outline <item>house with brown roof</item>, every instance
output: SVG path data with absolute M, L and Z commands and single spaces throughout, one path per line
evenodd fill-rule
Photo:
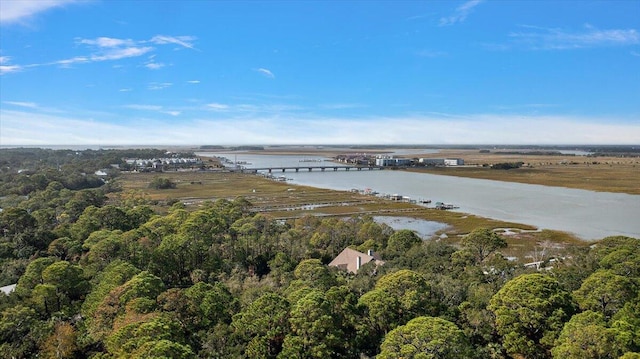
M 368 250 L 366 254 L 350 248 L 345 248 L 334 260 L 329 263 L 329 266 L 334 266 L 352 273 L 356 274 L 362 265 L 366 264 L 372 261 L 374 261 L 377 266 L 384 264 L 379 255 L 371 250 Z

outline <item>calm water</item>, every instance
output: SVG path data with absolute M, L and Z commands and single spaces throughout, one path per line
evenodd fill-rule
M 552 229 L 570 232 L 585 240 L 594 240 L 613 235 L 625 235 L 640 238 L 640 195 L 596 192 L 591 191 L 496 181 L 404 172 L 388 170 L 378 171 L 352 171 L 285 172 L 286 177 L 291 179 L 291 183 L 329 189 L 339 190 L 362 189 L 369 188 L 382 194 L 399 194 L 419 201 L 429 199 L 434 203 L 439 202 L 449 203 L 459 207 L 457 211 L 508 221 L 533 225 L 543 229 Z M 300 160 L 322 160 L 326 158 L 319 156 L 312 157 L 294 156 L 249 155 L 237 154 L 237 160 L 251 163 L 244 166 L 251 167 L 304 165 Z M 235 154 L 221 154 L 234 161 Z

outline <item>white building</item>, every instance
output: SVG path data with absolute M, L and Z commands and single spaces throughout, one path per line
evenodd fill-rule
M 464 160 L 459 158 L 446 158 L 448 159 L 444 159 L 444 165 L 447 166 L 453 166 L 464 165 Z

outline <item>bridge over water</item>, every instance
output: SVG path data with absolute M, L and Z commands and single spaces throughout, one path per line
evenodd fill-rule
M 278 172 L 295 171 L 295 172 L 306 171 L 310 172 L 315 170 L 316 171 L 337 171 L 341 170 L 348 171 L 353 170 L 357 171 L 368 170 L 382 170 L 385 168 L 381 166 L 345 166 L 323 165 L 317 166 L 293 166 L 271 167 L 247 168 L 241 168 L 235 169 L 235 171 L 245 173 L 249 173 L 266 172 L 270 173 L 274 172 Z

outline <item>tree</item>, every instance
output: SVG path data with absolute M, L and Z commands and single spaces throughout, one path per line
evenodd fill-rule
M 388 242 L 385 253 L 384 255 L 392 258 L 397 257 L 402 255 L 415 245 L 421 243 L 422 239 L 412 230 L 403 229 L 394 233 L 389 237 Z
M 308 259 L 300 262 L 296 267 L 294 271 L 294 278 L 287 291 L 292 292 L 296 289 L 305 286 L 322 290 L 326 290 L 338 283 L 337 279 L 327 266 L 323 264 L 319 259 Z
M 509 281 L 491 298 L 489 308 L 496 317 L 496 329 L 503 339 L 503 346 L 510 355 L 521 355 L 528 358 L 548 358 L 550 349 L 560 332 L 565 321 L 569 319 L 574 311 L 574 305 L 568 292 L 564 291 L 555 279 L 547 275 L 536 273 L 522 275 Z
M 42 257 L 34 260 L 30 262 L 26 269 L 25 273 L 21 276 L 17 284 L 16 291 L 20 292 L 25 295 L 37 285 L 39 284 L 43 284 L 42 273 L 48 266 L 57 261 L 57 259 L 53 257 Z
M 184 341 L 185 334 L 178 323 L 167 315 L 152 315 L 145 320 L 132 322 L 117 329 L 106 339 L 106 347 L 108 352 L 118 357 L 129 357 L 133 358 L 144 357 L 150 358 L 157 357 L 165 357 L 180 358 L 187 354 L 188 359 L 194 357 L 193 353 L 189 347 L 179 343 Z M 164 347 L 161 351 L 157 346 L 160 342 L 164 342 Z
M 582 310 L 598 311 L 608 318 L 614 314 L 623 307 L 626 302 L 635 297 L 638 292 L 637 284 L 633 279 L 616 274 L 610 270 L 598 270 L 584 280 L 581 287 L 573 293 L 574 297 Z
M 472 349 L 467 339 L 463 333 L 455 324 L 440 318 L 421 316 L 413 319 L 406 324 L 391 331 L 385 338 L 381 346 L 381 353 L 376 357 L 380 359 L 411 358 L 453 359 L 472 357 Z
M 95 311 L 98 306 L 111 290 L 123 284 L 141 271 L 131 264 L 120 260 L 117 260 L 112 262 L 99 273 L 95 279 L 96 283 L 86 297 L 82 305 L 82 314 L 89 320 L 92 318 Z
M 194 359 L 197 357 L 189 346 L 174 342 L 169 340 L 164 339 L 162 340 L 155 340 L 146 342 L 142 345 L 134 352 L 132 353 L 132 357 L 136 358 L 147 359 L 167 358 L 178 359 Z
M 176 188 L 176 183 L 167 178 L 157 177 L 156 176 L 149 184 L 149 188 L 156 189 L 171 189 Z
M 75 355 L 79 348 L 76 342 L 77 336 L 77 331 L 70 323 L 64 322 L 58 322 L 55 326 L 54 331 L 45 341 L 42 346 L 42 357 L 47 358 L 75 358 Z
M 146 299 L 147 301 L 138 301 L 139 304 L 154 304 L 158 295 L 164 291 L 164 283 L 157 277 L 146 271 L 137 274 L 125 283 L 111 290 L 103 299 L 99 305 L 95 309 L 93 318 L 88 322 L 88 334 L 95 340 L 102 340 L 110 334 L 113 330 L 115 321 L 126 314 L 126 309 L 130 302 L 140 299 Z M 135 307 L 131 308 L 134 312 L 138 311 Z M 148 308 L 143 309 L 148 312 Z
M 232 325 L 236 332 L 244 341 L 248 343 L 245 352 L 245 356 L 253 358 L 276 358 L 282 348 L 285 336 L 289 333 L 290 329 L 289 320 L 289 302 L 283 297 L 274 293 L 267 293 L 252 303 L 241 312 L 234 316 Z
M 554 347 L 551 351 L 554 358 L 563 359 L 614 359 L 619 357 L 622 353 L 622 346 L 617 342 L 614 330 L 607 327 L 604 317 L 601 313 L 591 311 L 587 311 L 582 313 L 574 315 L 564 326 Z
M 403 325 L 415 317 L 426 315 L 437 315 L 436 305 L 431 299 L 431 287 L 422 275 L 410 270 L 400 270 L 381 277 L 373 290 L 365 293 L 358 302 L 366 308 L 370 322 L 378 336 L 382 337 L 390 330 L 399 325 Z
M 291 327 L 291 333 L 285 337 L 282 350 L 277 358 L 329 358 L 340 345 L 341 339 L 340 333 L 334 322 L 331 312 L 330 304 L 319 290 L 312 290 L 292 306 L 289 322 Z
M 507 247 L 507 243 L 501 236 L 490 229 L 486 228 L 478 228 L 462 238 L 462 244 L 463 248 L 473 254 L 476 263 L 481 263 L 489 256 L 498 249 Z
M 43 338 L 47 330 L 45 323 L 39 321 L 36 312 L 32 309 L 19 304 L 6 309 L 0 314 L 0 352 L 4 357 L 11 358 L 25 358 L 37 356 L 37 345 Z

